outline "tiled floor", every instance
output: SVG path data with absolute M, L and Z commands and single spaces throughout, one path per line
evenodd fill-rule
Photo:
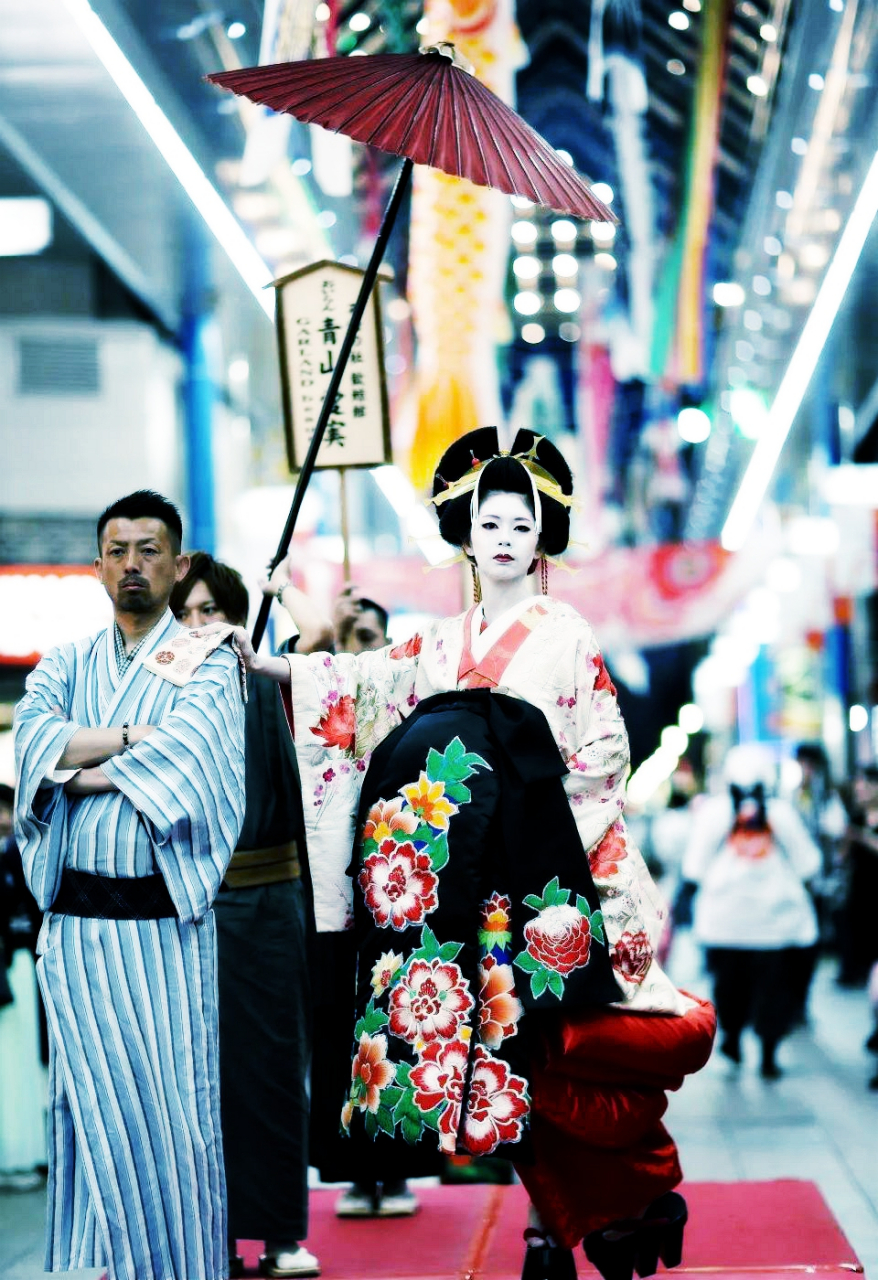
M 865 1087 L 876 1061 L 862 1049 L 871 1024 L 864 993 L 841 990 L 835 984 L 832 964 L 820 969 L 812 998 L 811 1025 L 784 1044 L 779 1057 L 786 1073 L 776 1082 L 762 1082 L 756 1070 L 756 1045 L 747 1045 L 748 1061 L 738 1070 L 717 1056 L 670 1101 L 669 1124 L 679 1145 L 687 1179 L 693 1180 L 804 1178 L 816 1181 L 865 1267 L 867 1277 L 878 1280 L 878 1094 Z M 0 1280 L 37 1280 L 42 1274 L 44 1191 L 0 1192 Z M 670 966 L 678 982 L 703 994 L 710 992 L 684 936 Z M 99 1273 L 85 1272 L 82 1280 Z

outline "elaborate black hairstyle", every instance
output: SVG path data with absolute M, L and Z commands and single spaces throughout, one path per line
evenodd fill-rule
M 534 483 L 528 469 L 513 455 L 526 455 L 529 461 L 553 481 L 564 495 L 572 495 L 572 474 L 563 456 L 551 441 L 526 429 L 518 430 L 509 453 L 500 455 L 497 427 L 484 427 L 467 433 L 452 444 L 442 456 L 434 476 L 433 497 L 439 497 L 469 472 L 482 465 L 478 482 L 479 504 L 492 492 L 509 492 L 521 494 L 533 512 Z M 549 555 L 558 555 L 566 549 L 569 539 L 570 509 L 538 488 L 541 522 L 540 549 Z M 472 488 L 436 506 L 442 537 L 453 546 L 461 547 L 469 539 L 471 528 Z

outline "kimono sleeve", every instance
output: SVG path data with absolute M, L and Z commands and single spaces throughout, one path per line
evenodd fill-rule
M 318 932 L 342 931 L 352 926 L 352 880 L 349 874 L 362 781 L 373 749 L 395 728 L 417 703 L 415 691 L 420 643 L 417 638 L 406 645 L 358 654 L 290 654 L 292 718 L 302 786 L 303 811 L 314 892 L 315 915 Z
M 47 910 L 57 893 L 65 856 L 68 802 L 61 783 L 53 778 L 56 767 L 67 745 L 81 726 L 54 713 L 53 708 L 60 707 L 67 717 L 71 711 L 78 653 L 72 645 L 48 653 L 26 680 L 26 691 L 15 712 L 14 737 L 17 786 L 15 817 L 15 831 L 28 887 L 42 910 Z
M 577 645 L 575 680 L 575 751 L 569 755 L 565 787 L 598 893 L 615 975 L 627 1008 L 681 1014 L 689 1005 L 663 972 L 654 957 L 667 928 L 667 908 L 624 821 L 625 786 L 629 767 L 628 739 L 611 680 L 593 634 L 586 626 Z

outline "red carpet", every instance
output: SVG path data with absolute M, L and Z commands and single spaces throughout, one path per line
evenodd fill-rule
M 311 1195 L 311 1231 L 306 1244 L 320 1259 L 326 1280 L 507 1280 L 520 1277 L 527 1200 L 522 1187 L 474 1186 L 420 1188 L 421 1211 L 411 1219 L 339 1221 L 332 1210 L 338 1191 L 317 1191 Z M 725 1280 L 791 1280 L 797 1274 L 841 1275 L 863 1270 L 815 1184 L 805 1181 L 785 1180 L 768 1182 L 696 1183 L 683 1185 L 690 1212 L 683 1263 L 673 1275 L 709 1273 Z M 241 1248 L 248 1266 L 254 1270 L 261 1245 L 244 1243 Z M 577 1261 L 581 1276 L 595 1276 L 580 1249 Z

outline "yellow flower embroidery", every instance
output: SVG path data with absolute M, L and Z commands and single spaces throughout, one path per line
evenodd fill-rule
M 403 956 L 389 951 L 382 954 L 372 969 L 371 982 L 375 998 L 379 998 L 390 985 L 394 976 L 403 964 Z
M 418 783 L 409 784 L 400 790 L 411 808 L 423 822 L 440 831 L 448 831 L 450 818 L 459 808 L 445 797 L 445 784 L 441 781 L 431 782 L 422 770 Z

